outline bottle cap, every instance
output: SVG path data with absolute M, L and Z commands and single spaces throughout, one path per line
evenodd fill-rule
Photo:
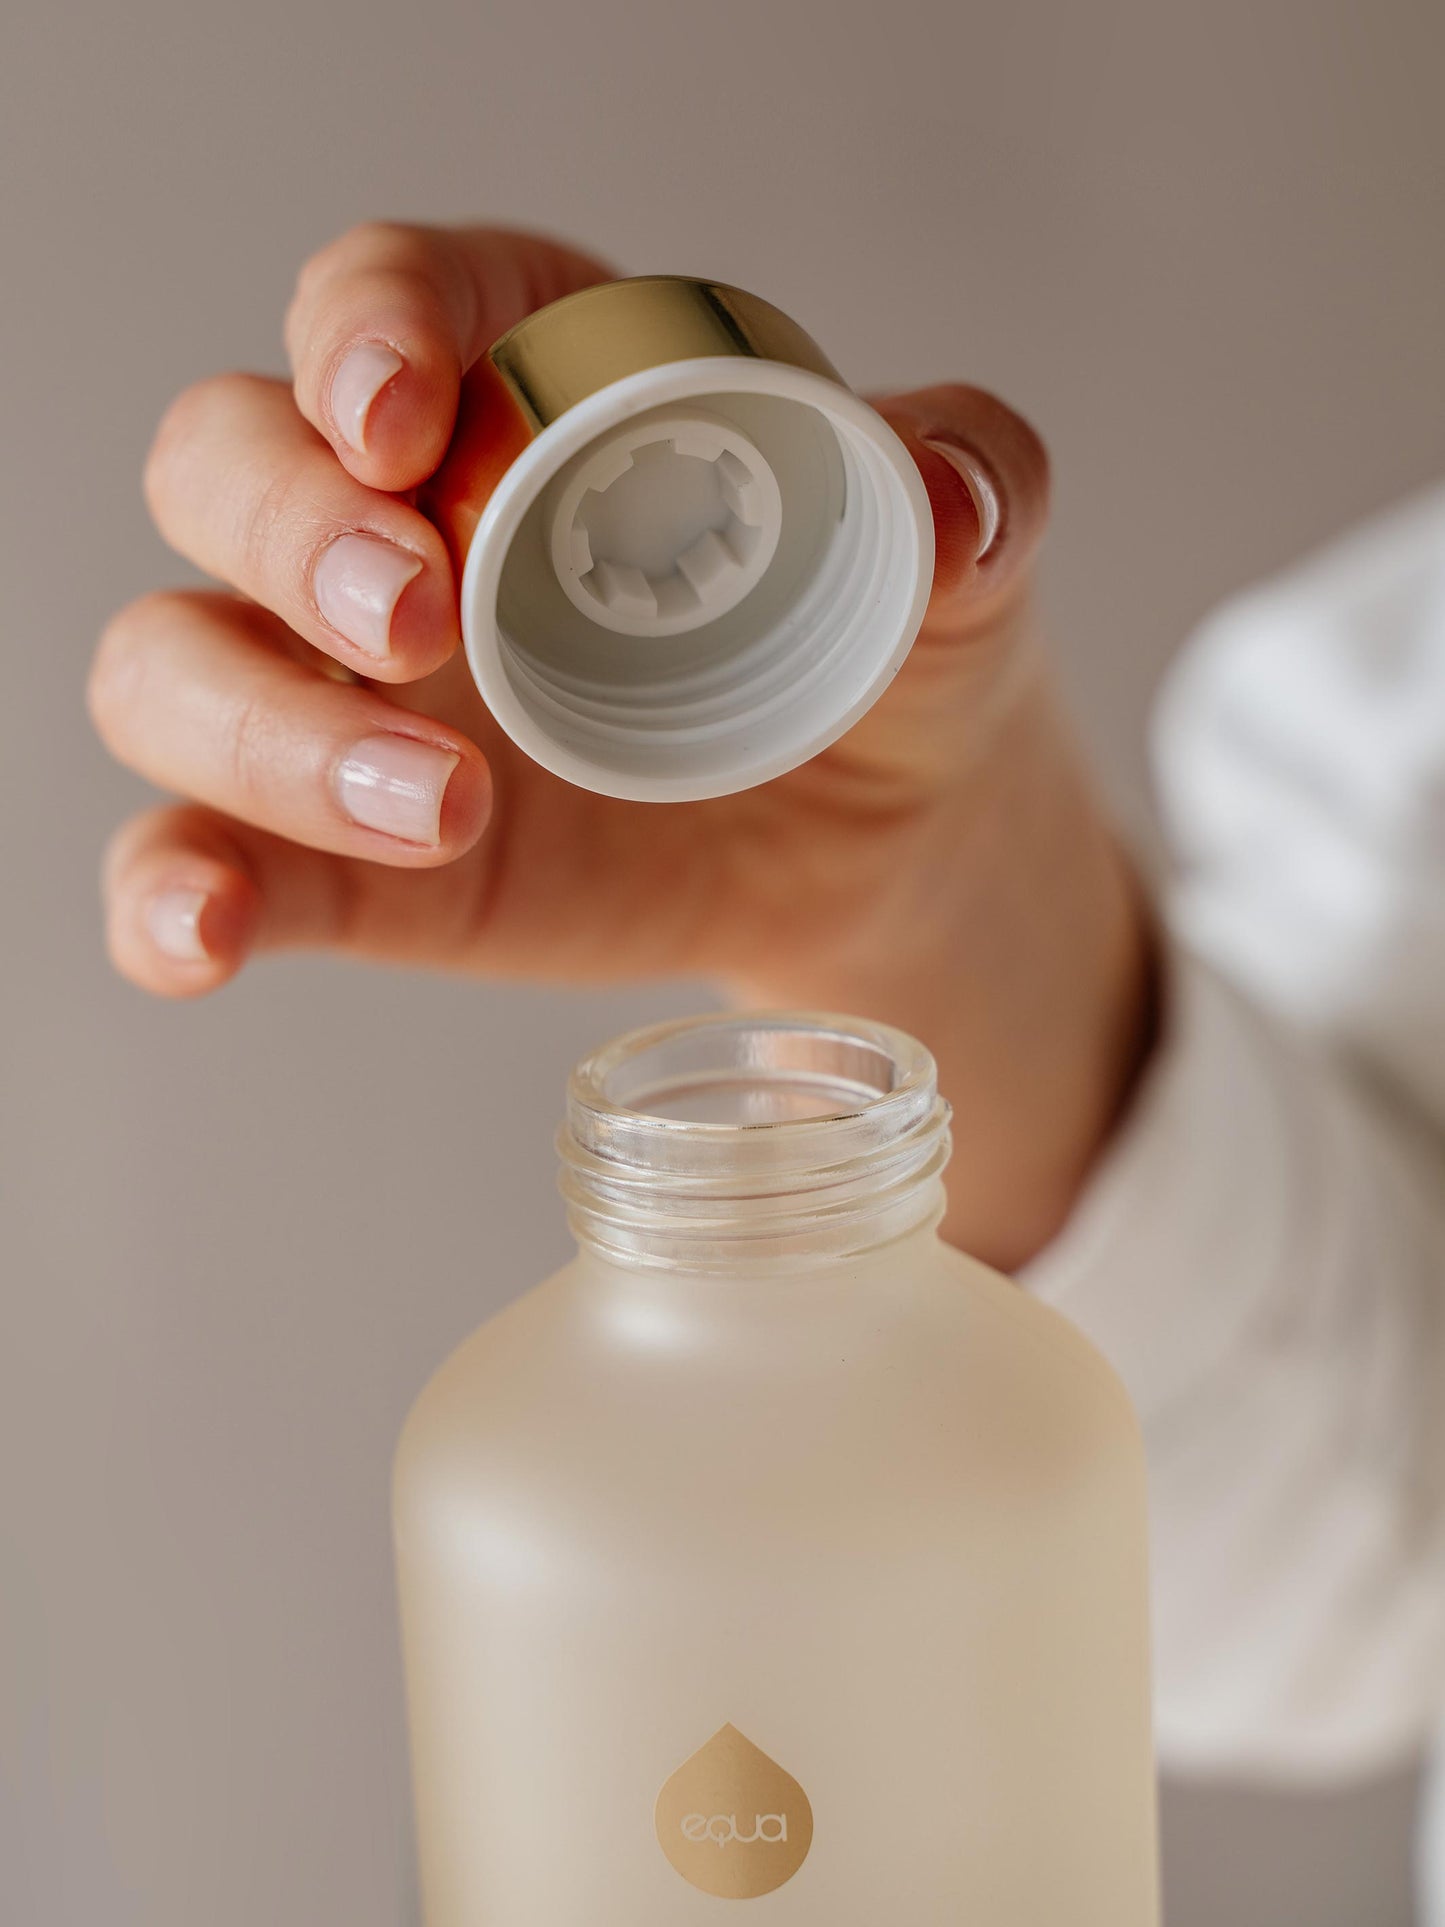
M 504 452 L 505 465 L 469 535 L 462 585 L 462 630 L 480 694 L 503 729 L 532 759 L 577 785 L 622 798 L 680 802 L 745 789 L 800 765 L 843 734 L 879 696 L 908 652 L 922 620 L 933 573 L 933 522 L 918 468 L 893 430 L 849 389 L 806 333 L 771 305 L 733 288 L 676 276 L 599 284 L 536 312 L 496 343 L 470 378 L 459 434 Z

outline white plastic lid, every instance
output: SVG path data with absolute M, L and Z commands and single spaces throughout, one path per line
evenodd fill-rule
M 879 415 L 837 381 L 783 362 L 723 355 L 650 366 L 589 394 L 541 431 L 507 471 L 487 505 L 469 548 L 462 587 L 462 629 L 477 686 L 500 725 L 530 757 L 566 780 L 603 794 L 639 800 L 686 801 L 745 789 L 802 764 L 843 734 L 881 694 L 911 647 L 925 610 L 933 571 L 933 527 L 926 489 L 905 447 Z

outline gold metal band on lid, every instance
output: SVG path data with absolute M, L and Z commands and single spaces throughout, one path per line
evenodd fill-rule
M 785 363 L 842 384 L 842 378 L 810 336 L 784 313 L 761 298 L 725 285 L 677 276 L 654 276 L 600 284 L 560 299 L 523 320 L 493 345 L 487 356 L 535 434 L 545 429 L 581 400 L 625 378 L 666 363 L 725 356 Z

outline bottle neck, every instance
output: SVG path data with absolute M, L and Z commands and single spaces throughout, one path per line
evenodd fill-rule
M 856 1257 L 939 1221 L 944 1205 L 942 1174 L 949 1152 L 948 1115 L 929 1054 L 901 1032 L 857 1020 L 807 1015 L 746 1015 L 683 1021 L 630 1035 L 583 1062 L 573 1074 L 559 1147 L 569 1219 L 579 1243 L 615 1264 L 696 1271 L 806 1268 Z

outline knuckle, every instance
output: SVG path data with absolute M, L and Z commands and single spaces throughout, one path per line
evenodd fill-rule
M 253 430 L 274 404 L 274 384 L 255 374 L 232 372 L 209 377 L 186 389 L 171 403 L 159 425 L 144 470 L 144 494 L 153 520 L 165 538 L 196 560 L 197 504 L 204 504 L 207 543 L 221 543 L 226 558 L 235 558 L 235 579 L 258 583 L 271 575 L 271 554 L 296 492 L 295 467 L 282 461 L 267 466 L 233 459 L 236 450 L 253 445 Z M 223 469 L 229 460 L 231 474 L 223 480 Z
M 120 735 L 122 720 L 132 711 L 143 676 L 147 641 L 163 623 L 172 618 L 177 597 L 172 592 L 154 591 L 135 599 L 116 612 L 104 626 L 93 657 L 86 686 L 87 707 L 93 723 L 104 742 L 112 747 Z
M 419 257 L 412 260 L 391 259 L 372 263 L 357 277 L 358 306 L 364 304 L 373 314 L 388 314 L 414 307 L 426 294 L 423 265 Z
M 342 239 L 352 254 L 376 259 L 383 258 L 394 252 L 405 252 L 411 248 L 419 231 L 415 225 L 386 219 L 373 219 L 353 226 Z
M 204 436 L 252 404 L 267 385 L 261 377 L 239 372 L 227 372 L 202 379 L 181 391 L 167 407 L 154 433 L 143 471 L 143 486 L 146 502 L 154 519 L 163 527 L 171 495 L 191 455 Z
M 230 788 L 242 807 L 274 793 L 277 755 L 281 734 L 275 712 L 258 692 L 246 697 L 237 708 L 229 733 Z
M 163 526 L 171 478 L 175 472 L 183 450 L 191 439 L 199 407 L 198 386 L 181 392 L 167 407 L 156 427 L 144 464 L 142 482 L 145 501 L 153 519 Z
M 406 258 L 415 248 L 419 230 L 404 223 L 382 220 L 371 220 L 351 227 L 308 258 L 299 270 L 291 307 L 292 316 L 308 305 L 339 275 L 353 272 L 370 265 Z
M 237 503 L 227 544 L 234 563 L 229 571 L 236 583 L 286 620 L 304 625 L 318 616 L 312 584 L 317 562 L 339 532 L 337 520 L 324 503 L 317 501 L 302 475 L 282 464 L 253 481 L 244 498 Z

